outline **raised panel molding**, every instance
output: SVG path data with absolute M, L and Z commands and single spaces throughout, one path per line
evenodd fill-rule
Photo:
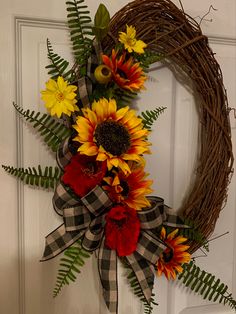
M 15 17 L 15 52 L 16 72 L 15 70 L 16 101 L 18 105 L 23 106 L 23 98 L 22 91 L 23 87 L 22 74 L 22 37 L 25 30 L 29 29 L 33 30 L 42 28 L 66 32 L 67 28 L 66 23 L 63 21 Z M 177 113 L 175 104 L 178 104 L 178 93 L 182 87 L 170 76 L 172 93 L 170 106 L 172 111 L 169 117 L 171 125 L 170 128 L 169 139 L 172 140 L 170 147 L 166 149 L 166 153 L 171 153 L 168 172 L 168 178 L 162 192 L 166 196 L 170 203 L 179 203 L 181 199 L 179 190 L 174 186 L 177 186 L 178 171 L 181 171 L 181 168 L 176 168 L 176 161 L 174 157 L 176 151 L 175 140 L 176 115 Z M 25 211 L 25 187 L 20 183 L 18 183 L 18 236 L 19 240 L 18 244 L 19 248 L 18 252 L 19 266 L 19 285 L 20 301 L 19 314 L 31 314 L 26 311 L 26 297 L 27 293 L 25 280 L 26 276 L 25 263 L 27 251 L 25 234 L 27 213 Z M 220 314 L 232 313 L 226 308 L 223 309 L 217 305 L 205 305 L 190 307 L 183 306 L 180 312 L 175 312 L 175 307 L 171 305 L 172 301 L 163 307 L 164 311 L 160 311 L 160 307 L 154 308 L 153 314 L 197 314 L 202 313 L 215 314 L 222 313 Z M 25 137 L 23 127 L 25 127 L 21 121 L 17 120 L 17 167 L 23 166 L 26 156 L 24 151 L 25 143 Z M 209 38 L 209 44 L 214 45 L 236 47 L 236 38 L 231 38 L 213 36 Z M 163 300 L 171 300 L 176 297 L 172 287 L 161 282 L 164 288 L 160 289 L 158 278 L 158 286 L 156 289 L 156 293 L 161 295 L 163 299 L 159 298 L 161 304 Z M 235 177 L 231 184 L 232 194 L 230 204 L 234 207 L 236 203 L 235 194 Z M 130 313 L 141 313 L 140 307 L 132 300 Z M 234 251 L 234 268 L 232 278 L 235 278 L 236 259 Z M 232 128 L 235 129 L 236 125 L 235 119 L 232 116 Z M 99 308 L 100 313 L 103 314 L 104 308 L 102 304 Z M 233 130 L 234 142 L 235 144 L 235 130 Z M 121 314 L 125 314 L 123 305 Z M 131 312 L 135 307 L 137 312 Z M 162 122 L 166 119 L 162 117 Z M 181 150 L 177 153 L 181 155 Z M 193 167 L 190 163 L 189 168 Z M 95 268 L 93 265 L 93 274 Z M 190 110 L 189 115 L 192 115 Z M 182 136 L 179 133 L 179 138 Z M 164 174 L 162 174 L 163 178 L 164 181 Z M 38 260 L 41 258 L 38 255 Z M 161 184 L 161 178 L 159 183 Z M 233 287 L 235 292 L 235 287 Z

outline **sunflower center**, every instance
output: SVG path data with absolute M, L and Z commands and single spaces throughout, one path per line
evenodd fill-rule
M 130 136 L 126 128 L 121 124 L 117 122 L 112 120 L 108 120 L 108 121 L 103 122 L 96 127 L 94 138 L 95 136 L 96 143 L 99 148 L 100 144 L 106 151 L 110 153 L 114 156 L 119 156 L 124 153 L 129 149 L 130 145 Z
M 126 73 L 121 69 L 117 69 L 117 73 L 119 74 L 121 78 L 128 79 L 128 77 Z
M 122 196 L 127 197 L 129 193 L 130 188 L 129 187 L 128 183 L 126 181 L 122 181 L 121 180 L 120 185 L 122 188 L 123 189 L 121 193 Z
M 58 91 L 55 93 L 55 96 L 58 102 L 59 101 L 60 102 L 64 100 L 65 98 L 62 92 Z
M 173 256 L 174 255 L 173 250 L 168 248 L 169 249 L 164 250 L 166 251 L 162 253 L 164 262 L 168 263 L 169 262 L 172 260 Z

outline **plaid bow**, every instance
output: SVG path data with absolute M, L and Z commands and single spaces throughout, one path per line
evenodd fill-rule
M 53 205 L 55 210 L 63 219 L 63 223 L 46 237 L 46 243 L 42 261 L 55 257 L 79 239 L 82 239 L 82 246 L 89 251 L 94 251 L 98 249 L 98 268 L 103 289 L 103 293 L 104 299 L 108 308 L 111 313 L 118 313 L 117 257 L 116 251 L 109 249 L 105 244 L 104 228 L 106 214 L 112 206 L 112 202 L 104 190 L 98 185 L 82 198 L 79 198 L 73 194 L 71 190 L 60 182 L 55 191 L 53 198 Z M 140 231 L 139 240 L 135 252 L 125 258 L 126 263 L 132 268 L 143 292 L 145 299 L 150 302 L 154 280 L 154 276 L 155 270 L 154 266 L 162 252 L 167 248 L 159 237 L 159 228 L 162 224 L 174 227 L 187 227 L 175 214 L 172 209 L 164 205 L 163 199 L 156 197 L 149 197 L 151 207 L 136 212 L 140 221 Z M 88 95 L 92 92 L 92 83 L 94 79 L 91 74 L 98 63 L 98 56 L 101 52 L 95 40 L 94 42 L 93 53 L 88 61 L 87 70 L 90 80 L 83 77 L 78 80 L 79 103 L 84 107 L 90 106 Z M 57 162 L 62 170 L 68 164 L 73 155 L 73 148 L 68 138 L 60 146 L 57 152 Z
M 53 198 L 53 205 L 55 210 L 63 219 L 63 223 L 46 237 L 46 243 L 42 261 L 55 257 L 79 239 L 82 239 L 82 245 L 86 250 L 91 251 L 99 250 L 98 255 L 98 267 L 103 289 L 104 299 L 108 308 L 111 313 L 117 313 L 118 309 L 117 265 L 117 253 L 105 246 L 105 238 L 104 234 L 105 218 L 106 214 L 112 206 L 112 203 L 106 192 L 98 185 L 88 193 L 84 197 L 80 198 L 72 194 L 71 190 L 60 182 L 55 191 Z M 159 238 L 159 226 L 164 225 L 175 227 L 186 227 L 172 209 L 166 206 L 161 198 L 152 196 L 148 198 L 151 204 L 149 208 L 137 212 L 141 227 L 139 239 L 135 252 L 130 255 L 125 257 L 127 264 L 130 265 L 136 276 L 144 295 L 145 299 L 150 302 L 154 280 L 154 275 L 155 271 L 154 266 L 162 252 L 167 248 Z M 69 163 L 72 156 L 69 139 L 62 143 L 57 152 L 57 160 L 58 164 L 62 169 Z

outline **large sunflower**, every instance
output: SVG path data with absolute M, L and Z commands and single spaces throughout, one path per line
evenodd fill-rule
M 108 100 L 104 98 L 101 99 L 93 102 L 92 109 L 86 108 L 82 109 L 84 116 L 79 116 L 76 121 L 75 129 L 79 134 L 73 139 L 81 143 L 81 145 L 78 150 L 80 153 L 90 156 L 97 156 L 95 160 L 102 161 L 107 161 L 108 170 L 110 170 L 114 167 L 120 168 L 125 173 L 131 172 L 127 161 L 132 160 L 138 162 L 142 160 L 141 154 L 149 153 L 149 147 L 150 143 L 146 141 L 146 139 L 149 130 L 143 129 L 142 119 L 138 118 L 134 110 L 130 110 L 128 106 L 118 110 L 117 109 L 116 101 L 113 99 Z
M 182 237 L 177 235 L 179 229 L 175 229 L 174 231 L 167 235 L 164 226 L 161 231 L 161 239 L 169 246 L 162 254 L 159 259 L 157 263 L 157 274 L 159 275 L 164 274 L 168 280 L 172 277 L 173 281 L 176 277 L 176 273 L 180 273 L 184 270 L 181 265 L 190 261 L 191 256 L 187 251 L 189 247 L 188 245 L 183 245 L 183 243 L 187 241 L 187 238 Z
M 132 173 L 123 174 L 125 173 L 118 171 L 113 171 L 112 175 L 103 179 L 108 185 L 103 188 L 107 191 L 111 199 L 116 203 L 120 203 L 125 204 L 131 208 L 138 210 L 142 209 L 142 208 L 150 206 L 150 203 L 146 197 L 150 193 L 153 191 L 150 189 L 151 183 L 152 185 L 152 180 L 144 180 L 147 175 L 144 171 L 144 165 L 134 162 L 129 162 L 128 164 Z
M 119 57 L 117 56 L 118 52 L 113 49 L 112 52 L 111 58 L 110 58 L 106 55 L 102 56 L 103 63 L 111 70 L 113 80 L 114 80 L 119 87 L 132 91 L 137 91 L 143 88 L 144 83 L 146 79 L 146 77 L 142 69 L 139 64 L 140 63 L 135 63 L 132 57 L 130 57 L 127 61 L 126 58 L 126 54 L 124 53 Z

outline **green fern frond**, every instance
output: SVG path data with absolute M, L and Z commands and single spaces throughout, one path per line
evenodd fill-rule
M 90 257 L 92 254 L 84 249 L 81 244 L 81 240 L 78 240 L 77 242 L 68 248 L 64 251 L 64 257 L 60 259 L 60 268 L 59 268 L 55 287 L 53 291 L 53 296 L 56 297 L 60 292 L 63 286 L 67 284 L 68 286 L 71 281 L 74 282 L 76 278 L 76 275 L 81 272 L 80 269 L 85 263 L 85 259 Z
M 141 66 L 145 72 L 148 71 L 150 65 L 156 62 L 160 61 L 165 57 L 159 53 L 153 51 L 147 50 L 145 50 L 144 54 L 137 54 L 137 61 L 139 61 Z
M 121 89 L 117 88 L 115 91 L 113 96 L 116 100 L 118 107 L 130 106 L 133 102 L 135 98 L 136 98 L 138 94 L 135 92 L 125 91 Z
M 162 114 L 166 108 L 167 107 L 159 107 L 152 110 L 147 110 L 143 112 L 141 112 L 141 114 L 140 118 L 142 118 L 144 127 L 145 128 L 149 130 L 151 130 L 151 128 L 154 122 L 156 121 L 160 114 Z
M 73 69 L 69 69 L 68 71 L 69 62 L 64 59 L 54 52 L 50 41 L 47 38 L 47 46 L 48 54 L 48 58 L 51 62 L 51 64 L 46 66 L 46 69 L 48 69 L 48 74 L 52 77 L 50 78 L 55 79 L 59 76 L 61 76 L 70 83 L 74 81 L 76 77 L 76 74 L 74 70 Z
M 67 14 L 68 21 L 68 25 L 70 30 L 71 40 L 73 44 L 73 50 L 76 62 L 80 65 L 80 75 L 85 77 L 86 73 L 86 68 L 87 60 L 91 54 L 93 44 L 92 39 L 93 33 L 91 23 L 91 19 L 89 15 L 91 13 L 87 9 L 87 5 L 80 5 L 85 1 L 83 0 L 76 1 L 76 0 L 66 1 L 68 16 Z
M 182 221 L 184 225 L 189 226 L 189 228 L 179 228 L 178 236 L 179 235 L 180 235 L 188 239 L 188 240 L 197 242 L 201 244 L 202 245 L 207 246 L 207 240 L 205 237 L 196 226 L 194 222 L 191 219 L 187 218 L 182 218 Z M 167 234 L 171 233 L 175 228 L 167 226 L 165 226 L 165 227 Z
M 129 264 L 124 259 L 120 259 L 123 265 L 127 271 L 126 278 L 127 276 L 128 281 L 133 292 L 140 300 L 143 304 L 144 308 L 144 314 L 151 314 L 153 310 L 153 305 L 158 305 L 154 299 L 155 295 L 153 292 L 151 298 L 150 303 L 148 303 L 144 295 L 140 285 L 134 272 L 131 268 Z
M 10 174 L 16 177 L 22 181 L 26 184 L 33 186 L 41 187 L 46 189 L 50 188 L 54 189 L 61 176 L 61 172 L 59 168 L 57 166 L 53 167 L 45 167 L 44 171 L 39 164 L 37 169 L 34 167 L 28 167 L 27 169 L 21 168 L 15 168 L 11 166 L 8 166 L 2 165 L 3 169 Z
M 216 279 L 215 276 L 210 273 L 201 270 L 192 260 L 189 264 L 184 264 L 182 273 L 178 275 L 178 279 L 187 287 L 196 293 L 201 295 L 205 299 L 215 302 L 226 304 L 236 311 L 236 300 L 233 299 L 232 294 L 228 292 L 228 286 L 223 283 L 221 283 L 220 279 Z
M 26 121 L 30 122 L 33 126 L 40 134 L 49 147 L 55 152 L 62 141 L 71 135 L 71 130 L 66 127 L 61 123 L 57 121 L 52 117 L 46 113 L 42 114 L 43 113 L 27 110 L 25 110 L 14 103 L 14 106 L 18 113 L 19 113 L 24 117 Z

